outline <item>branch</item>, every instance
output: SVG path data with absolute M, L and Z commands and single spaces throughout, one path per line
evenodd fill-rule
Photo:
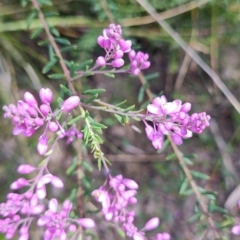
M 58 58 L 59 58 L 61 67 L 68 83 L 69 88 L 75 95 L 77 94 L 75 89 L 71 81 L 70 72 L 67 67 L 62 56 L 59 48 L 57 44 L 56 43 L 54 38 L 50 32 L 48 25 L 37 1 L 38 0 L 31 0 L 34 7 L 34 8 L 38 10 L 38 15 L 43 27 L 44 28 L 48 38 Z

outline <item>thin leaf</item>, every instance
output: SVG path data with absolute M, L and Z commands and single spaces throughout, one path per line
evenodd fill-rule
M 69 40 L 64 38 L 58 38 L 60 37 L 56 38 L 55 37 L 55 41 L 61 44 L 66 45 L 71 45 L 70 41 Z
M 30 36 L 31 39 L 35 39 L 36 38 L 43 32 L 43 28 L 38 28 L 33 31 L 32 32 Z
M 93 95 L 96 94 L 100 94 L 107 91 L 105 90 L 107 89 L 88 89 L 90 90 L 86 90 L 82 93 L 85 94 L 89 94 Z
M 54 58 L 53 60 L 48 62 L 43 68 L 42 72 L 45 74 L 51 70 L 54 65 L 58 62 L 58 60 Z
M 123 117 L 117 114 L 114 114 L 114 115 L 117 119 L 122 125 L 125 125 L 125 122 Z
M 81 115 L 80 115 L 76 117 L 71 120 L 66 124 L 71 125 L 72 125 L 77 122 L 82 118 L 84 117 Z
M 58 73 L 56 74 L 51 74 L 47 76 L 51 79 L 61 79 L 65 77 L 64 74 Z
M 207 175 L 203 173 L 191 170 L 192 171 L 190 171 L 193 176 L 204 180 L 208 180 L 210 177 Z
M 72 96 L 72 92 L 66 87 L 64 85 L 60 84 L 60 87 L 61 89 L 64 94 L 64 95 L 71 96 Z
M 110 73 L 104 73 L 104 75 L 109 76 L 107 77 L 115 78 L 115 75 L 114 74 L 109 72 Z
M 39 12 L 35 9 L 31 10 L 31 11 L 27 17 L 26 22 L 27 20 L 27 28 L 28 30 L 32 22 L 36 17 L 38 13 Z

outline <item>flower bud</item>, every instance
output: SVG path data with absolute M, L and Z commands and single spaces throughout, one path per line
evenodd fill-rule
M 104 57 L 100 56 L 99 56 L 96 61 L 96 64 L 99 66 L 105 66 L 106 65 L 106 61 Z
M 122 182 L 124 185 L 130 189 L 134 190 L 138 189 L 138 185 L 134 180 L 130 179 L 124 178 Z
M 82 227 L 87 228 L 91 228 L 95 227 L 95 223 L 92 219 L 88 218 L 82 218 L 78 220 L 78 222 Z
M 34 171 L 36 168 L 28 164 L 23 164 L 19 166 L 17 170 L 18 173 L 23 174 L 28 174 Z
M 52 91 L 48 88 L 44 89 L 43 87 L 39 92 L 40 100 L 41 98 L 42 103 L 47 104 L 51 103 L 52 101 Z
M 25 92 L 24 97 L 25 102 L 28 104 L 29 104 L 29 106 L 33 107 L 37 107 L 38 105 L 38 104 L 35 98 L 31 93 L 27 92 Z
M 48 129 L 52 132 L 56 132 L 58 129 L 59 128 L 57 123 L 55 122 L 50 122 L 48 126 Z
M 156 217 L 151 219 L 145 224 L 144 230 L 147 231 L 149 231 L 154 229 L 158 227 L 160 220 L 159 222 L 159 218 Z
M 62 111 L 69 112 L 74 108 L 79 105 L 80 101 L 80 98 L 77 96 L 72 96 L 70 97 L 63 102 L 61 108 Z
M 116 59 L 111 62 L 112 67 L 120 68 L 121 67 L 124 65 L 124 60 L 121 58 L 117 59 Z
M 49 114 L 50 110 L 50 109 L 49 105 L 45 104 L 43 104 L 40 106 L 40 110 L 43 115 L 46 116 Z
M 48 138 L 46 134 L 44 134 L 40 136 L 38 142 L 37 148 L 38 152 L 40 155 L 44 155 L 47 151 L 48 149 Z
M 51 180 L 51 184 L 55 187 L 58 188 L 63 188 L 64 186 L 64 185 L 61 179 L 55 176 L 53 176 Z

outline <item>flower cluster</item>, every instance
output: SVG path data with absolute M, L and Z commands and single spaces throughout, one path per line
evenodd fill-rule
M 87 218 L 73 219 L 69 217 L 70 212 L 72 208 L 72 204 L 69 200 L 65 200 L 62 206 L 62 208 L 59 212 L 58 201 L 55 199 L 51 199 L 49 202 L 48 206 L 49 208 L 42 217 L 41 216 L 37 222 L 38 227 L 39 226 L 45 226 L 44 240 L 58 239 L 62 239 L 63 240 L 67 239 L 67 233 L 74 233 L 77 229 L 76 225 L 79 225 L 85 228 L 91 228 L 95 227 L 95 224 L 93 220 L 89 218 Z
M 151 62 L 147 61 L 148 55 L 141 52 L 137 52 L 137 53 L 133 50 L 131 50 L 132 43 L 131 40 L 124 40 L 122 36 L 122 30 L 120 25 L 116 25 L 112 23 L 109 26 L 109 28 L 103 30 L 103 35 L 100 35 L 97 40 L 98 44 L 104 49 L 106 53 L 105 56 L 99 56 L 96 61 L 97 66 L 101 67 L 102 66 L 109 65 L 115 68 L 120 68 L 125 64 L 123 59 L 124 53 L 129 53 L 130 64 L 130 68 L 125 72 L 129 72 L 135 75 L 139 73 L 141 69 L 145 69 L 149 67 Z
M 160 97 L 156 97 L 147 107 L 147 113 L 144 122 L 146 126 L 145 131 L 148 138 L 152 143 L 155 149 L 160 149 L 163 147 L 164 135 L 170 134 L 172 139 L 177 145 L 181 145 L 183 143 L 182 138 L 191 138 L 193 133 L 197 133 L 200 134 L 205 128 L 209 126 L 210 116 L 204 112 L 198 113 L 194 113 L 191 115 L 188 114 L 191 108 L 191 104 L 187 102 L 183 104 L 180 100 L 175 100 L 172 102 L 167 102 L 165 95 Z M 145 120 L 149 120 L 153 122 L 153 126 L 149 125 Z
M 47 152 L 48 148 L 48 142 L 47 129 L 51 132 L 57 132 L 59 129 L 63 138 L 65 135 L 65 131 L 59 122 L 55 117 L 62 111 L 66 112 L 70 112 L 74 108 L 80 103 L 80 98 L 77 96 L 72 96 L 65 100 L 62 104 L 59 110 L 53 111 L 50 105 L 52 101 L 53 96 L 52 91 L 48 88 L 43 88 L 39 91 L 39 95 L 41 102 L 40 106 L 34 96 L 30 92 L 25 92 L 24 97 L 24 101 L 19 99 L 17 105 L 11 104 L 8 106 L 4 106 L 3 109 L 5 111 L 4 118 L 11 118 L 14 126 L 13 133 L 15 135 L 22 134 L 27 137 L 32 136 L 37 130 L 45 125 L 45 129 L 43 133 L 39 138 L 37 147 L 39 154 L 43 155 Z
M 93 191 L 92 194 L 96 201 L 101 203 L 102 207 L 102 212 L 104 216 L 107 221 L 111 221 L 122 224 L 122 228 L 128 237 L 132 238 L 135 240 L 143 240 L 147 239 L 145 236 L 145 231 L 149 231 L 154 229 L 158 227 L 159 223 L 159 218 L 153 218 L 148 221 L 143 229 L 139 230 L 134 224 L 135 213 L 134 211 L 130 211 L 126 208 L 130 205 L 133 205 L 137 203 L 136 194 L 137 194 L 138 184 L 134 180 L 125 178 L 121 175 L 113 176 L 109 175 L 104 184 L 98 189 Z M 167 233 L 159 234 L 152 238 L 151 239 L 157 240 L 170 240 L 170 235 Z
M 11 190 L 17 190 L 26 187 L 30 188 L 27 191 L 21 194 L 13 193 L 8 193 L 6 202 L 0 203 L 0 228 L 0 233 L 4 233 L 7 240 L 13 237 L 17 229 L 19 229 L 20 239 L 25 240 L 29 239 L 29 227 L 34 219 L 38 219 L 38 225 L 47 227 L 44 236 L 44 240 L 49 240 L 57 238 L 55 237 L 60 237 L 60 239 L 67 239 L 66 232 L 75 232 L 76 228 L 76 224 L 86 228 L 91 228 L 95 226 L 95 224 L 93 220 L 89 218 L 77 219 L 73 219 L 69 218 L 69 214 L 72 208 L 72 204 L 67 200 L 63 203 L 63 207 L 62 211 L 58 212 L 58 203 L 56 199 L 49 200 L 49 208 L 42 217 L 41 214 L 44 210 L 44 205 L 38 202 L 46 198 L 46 184 L 50 183 L 54 188 L 63 188 L 64 186 L 63 182 L 56 176 L 49 173 L 47 166 L 49 159 L 48 157 L 42 167 L 36 168 L 27 164 L 23 164 L 18 167 L 17 172 L 21 174 L 28 174 L 38 170 L 38 173 L 32 179 L 20 178 L 13 182 L 10 186 Z M 75 224 L 69 224 L 70 222 Z

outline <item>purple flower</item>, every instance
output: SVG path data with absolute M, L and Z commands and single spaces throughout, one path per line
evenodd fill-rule
M 154 127 L 150 126 L 144 119 L 143 121 L 145 124 L 145 131 L 148 138 L 152 143 L 153 147 L 156 149 L 160 149 L 163 147 L 164 135 L 170 135 L 175 144 L 180 145 L 183 143 L 183 138 L 191 138 L 193 133 L 194 132 L 200 134 L 205 128 L 209 126 L 210 116 L 204 112 L 200 113 L 195 113 L 190 116 L 188 113 L 191 108 L 191 104 L 187 102 L 183 104 L 180 100 L 175 100 L 171 102 L 167 102 L 166 96 L 164 96 L 154 98 L 152 103 L 147 106 L 148 111 L 146 115 L 146 120 L 152 121 Z
M 45 226 L 45 230 L 44 237 L 45 240 L 49 240 L 57 238 L 60 239 L 67 239 L 67 233 L 70 232 L 75 232 L 77 228 L 75 224 L 78 224 L 82 226 L 82 227 L 91 228 L 95 226 L 95 224 L 93 220 L 89 218 L 84 218 L 76 220 L 77 219 L 72 219 L 68 216 L 72 208 L 72 204 L 69 200 L 65 200 L 64 202 L 61 211 L 59 208 L 58 201 L 55 199 L 51 199 L 49 202 L 48 206 L 49 208 L 45 213 L 37 222 L 38 226 Z
M 62 111 L 69 112 L 79 105 L 80 101 L 80 98 L 77 96 L 72 96 L 70 97 L 63 102 L 61 108 Z

